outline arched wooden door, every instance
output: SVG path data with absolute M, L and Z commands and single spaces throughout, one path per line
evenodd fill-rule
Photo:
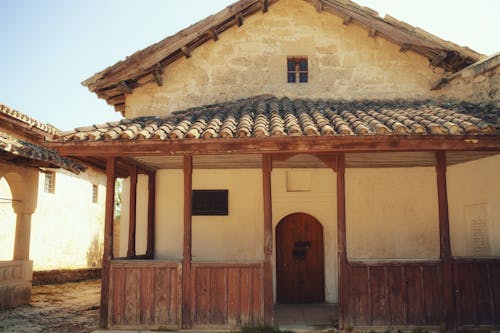
M 283 218 L 278 224 L 276 228 L 276 264 L 277 286 L 277 302 L 286 304 L 289 303 L 317 303 L 324 302 L 325 298 L 323 227 L 315 218 L 307 214 L 301 213 L 294 213 Z

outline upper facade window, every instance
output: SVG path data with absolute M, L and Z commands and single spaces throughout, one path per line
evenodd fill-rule
M 307 57 L 287 57 L 287 83 L 308 83 L 308 61 Z
M 92 203 L 98 203 L 98 185 L 94 184 L 92 186 Z
M 55 193 L 55 183 L 56 173 L 53 171 L 47 171 L 45 172 L 44 187 L 44 192 L 49 193 Z

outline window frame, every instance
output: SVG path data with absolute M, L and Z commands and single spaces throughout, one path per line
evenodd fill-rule
M 298 83 L 309 83 L 309 64 L 307 56 L 287 56 L 287 83 L 291 84 Z M 293 70 L 290 70 L 290 64 L 293 63 Z M 305 81 L 302 80 L 302 75 L 305 75 Z M 301 65 L 305 64 L 305 69 L 302 69 Z M 293 81 L 290 80 L 292 74 L 293 76 Z
M 46 193 L 53 194 L 55 193 L 56 179 L 56 171 L 46 170 L 43 172 L 45 173 L 44 182 L 44 192 Z
M 192 216 L 229 216 L 229 193 L 228 189 L 193 189 L 192 192 L 191 212 Z M 213 203 L 216 196 L 223 200 L 222 205 L 223 207 L 204 207 L 203 205 L 208 198 L 209 204 Z M 198 202 L 196 201 L 204 198 L 204 202 Z
M 92 203 L 98 203 L 99 195 L 99 188 L 97 184 L 92 184 Z

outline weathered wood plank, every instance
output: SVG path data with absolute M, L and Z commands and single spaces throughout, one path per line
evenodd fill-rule
M 154 323 L 154 309 L 155 305 L 154 300 L 154 268 L 142 268 L 139 270 L 140 274 L 140 308 L 139 306 L 140 314 L 140 323 L 144 325 L 150 325 Z
M 372 322 L 373 325 L 382 325 L 386 324 L 389 316 L 387 310 L 386 287 L 387 289 L 386 281 L 385 270 L 383 266 L 375 266 L 369 268 L 370 280 L 370 295 Z
M 264 294 L 263 283 L 263 270 L 259 267 L 251 268 L 252 274 L 252 292 L 253 290 L 252 299 L 252 322 L 257 325 L 262 323 L 264 318 L 264 302 L 263 298 Z M 272 321 L 272 317 L 268 319 Z M 272 312 L 272 305 L 271 310 Z
M 130 166 L 130 177 L 129 216 L 129 227 L 128 244 L 127 257 L 132 258 L 136 257 L 136 219 L 137 197 L 137 167 L 134 163 L 134 165 Z
M 389 308 L 390 318 L 390 323 L 393 325 L 406 325 L 406 298 L 405 300 L 406 286 L 404 272 L 404 268 L 400 266 L 387 266 L 388 280 Z
M 264 267 L 263 278 L 263 302 L 264 320 L 266 324 L 271 325 L 273 318 L 272 312 L 273 302 L 273 281 L 271 260 L 273 244 L 272 243 L 272 204 L 271 185 L 272 159 L 272 155 L 263 155 L 262 165 L 263 181 L 263 194 L 264 216 Z
M 113 318 L 112 323 L 118 325 L 122 324 L 124 320 L 125 297 L 125 293 L 124 286 L 125 288 L 125 283 L 124 268 L 112 268 L 113 276 Z
M 240 300 L 240 268 L 233 268 L 229 267 L 227 272 L 228 276 L 227 280 L 228 286 L 227 288 L 228 292 L 228 316 L 227 323 L 232 326 L 238 325 L 241 323 Z
M 156 192 L 156 171 L 148 173 L 148 201 L 147 224 L 147 245 L 146 256 L 151 259 L 155 258 L 154 257 L 155 239 L 155 214 Z
M 191 197 L 192 189 L 192 173 L 193 167 L 192 156 L 188 155 L 185 155 L 183 161 L 184 187 L 184 202 L 183 219 L 184 217 L 183 226 L 184 227 L 183 234 L 183 253 L 182 276 L 182 328 L 191 328 L 192 299 L 191 280 L 191 265 L 192 255 L 191 251 L 192 241 L 192 213 L 191 209 L 192 205 Z
M 351 290 L 349 299 L 352 303 L 351 309 L 354 312 L 350 314 L 355 325 L 371 325 L 371 318 L 369 289 L 368 270 L 367 266 L 352 266 L 350 269 L 350 279 Z
M 193 270 L 195 282 L 195 286 L 193 290 L 194 294 L 194 312 L 194 323 L 198 325 L 204 325 L 209 324 L 209 319 L 210 303 L 209 305 L 211 291 L 210 290 L 210 281 L 211 269 L 199 267 Z
M 227 291 L 226 268 L 210 268 L 210 287 L 209 310 L 209 317 L 208 324 L 224 325 L 226 323 L 227 313 Z
M 420 325 L 424 324 L 423 312 L 423 298 L 421 285 L 422 281 L 421 271 L 419 265 L 409 265 L 405 267 L 405 273 L 407 288 L 406 287 L 407 296 L 406 294 L 407 310 L 407 320 L 409 325 Z
M 439 325 L 441 321 L 442 298 L 441 294 L 440 285 L 441 278 L 437 266 L 424 265 L 422 270 L 423 286 L 423 292 L 425 323 L 431 325 Z
M 246 269 L 242 268 L 240 271 L 240 300 L 241 318 L 241 322 L 243 325 L 246 324 L 251 323 L 252 291 L 251 289 L 252 283 L 252 274 L 251 270 Z
M 126 268 L 125 271 L 125 304 L 124 323 L 130 325 L 137 325 L 140 321 L 140 270 L 133 268 Z
M 171 269 L 154 268 L 154 278 L 155 282 L 154 295 L 155 306 L 154 317 L 154 322 L 161 325 L 163 324 L 167 324 L 171 321 L 170 312 L 170 302 L 172 286 L 170 279 L 171 279 Z
M 350 326 L 350 315 L 348 316 L 350 310 L 354 302 L 350 300 L 350 295 L 349 291 L 353 289 L 350 285 L 349 272 L 350 268 L 347 263 L 346 234 L 346 218 L 345 195 L 345 153 L 338 153 L 336 159 L 337 164 L 335 170 L 337 174 L 336 182 L 337 190 L 337 237 L 338 259 L 339 270 L 338 274 L 339 292 L 339 328 L 343 329 Z

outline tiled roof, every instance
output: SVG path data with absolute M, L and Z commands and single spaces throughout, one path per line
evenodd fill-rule
M 59 132 L 58 129 L 50 125 L 41 122 L 24 114 L 5 105 L 0 103 L 0 114 L 3 114 L 20 121 L 24 123 L 30 127 L 34 127 L 43 131 L 47 133 L 47 136 L 55 135 Z
M 53 167 L 60 167 L 76 173 L 79 173 L 85 170 L 86 168 L 80 164 L 68 159 L 62 157 L 56 152 L 39 145 L 27 142 L 11 136 L 0 131 L 0 160 L 4 160 L 21 163 L 27 159 L 31 161 L 35 165 Z
M 79 128 L 69 132 L 65 132 L 55 141 L 101 141 L 138 140 L 142 139 L 155 140 L 260 137 L 297 136 L 384 135 L 452 135 L 475 134 L 499 134 L 499 107 L 489 104 L 451 103 L 440 103 L 428 101 L 344 101 L 278 98 L 271 96 L 259 96 L 252 98 L 195 108 L 173 113 L 164 118 L 154 117 L 144 117 Z

